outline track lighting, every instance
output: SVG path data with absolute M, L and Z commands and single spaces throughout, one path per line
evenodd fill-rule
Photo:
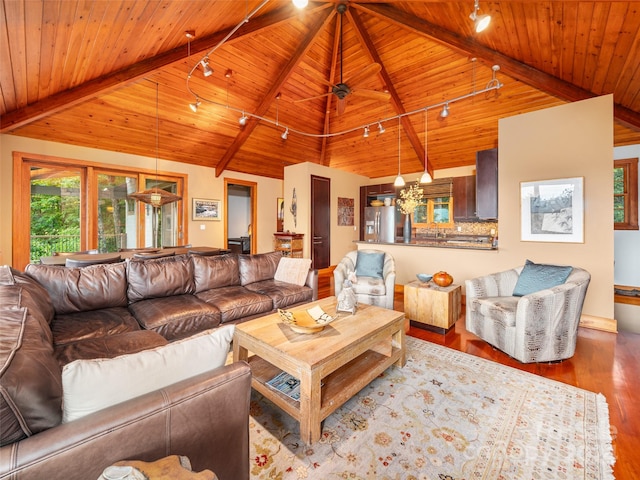
M 196 113 L 198 108 L 201 103 L 197 97 L 195 102 L 189 104 L 190 109 L 195 113 Z
M 242 126 L 246 125 L 248 118 L 243 111 L 242 115 L 239 119 L 238 121 L 241 126 Z
M 363 137 L 366 138 L 368 138 L 370 133 L 369 126 L 365 126 L 364 129 Z
M 210 76 L 213 74 L 213 70 L 209 65 L 209 61 L 208 57 L 206 57 L 199 63 L 202 65 L 203 71 L 203 75 L 206 77 Z
M 292 0 L 293 5 L 297 8 L 301 9 L 306 7 L 308 4 L 308 0 Z
M 284 140 L 286 140 L 288 136 L 289 130 L 287 127 L 283 133 L 282 132 L 281 138 Z
M 474 7 L 474 11 L 468 16 L 474 23 L 474 28 L 476 33 L 479 33 L 487 28 L 491 20 L 491 16 L 487 14 L 479 15 L 479 0 L 475 0 Z
M 424 172 L 421 177 L 419 181 L 420 184 L 427 183 L 432 183 L 432 178 L 428 171 L 427 165 L 428 163 L 428 159 L 427 148 L 428 144 L 427 140 L 428 136 L 428 112 L 425 108 L 425 135 L 424 158 Z
M 445 118 L 449 116 L 449 106 L 447 102 L 443 107 L 443 108 L 440 115 L 443 118 Z
M 379 134 L 381 134 L 385 133 L 386 130 L 385 129 L 380 122 L 378 122 L 378 126 Z
M 394 187 L 401 187 L 405 186 L 405 182 L 401 174 L 400 164 L 401 160 L 401 120 L 398 116 L 398 174 L 394 182 Z

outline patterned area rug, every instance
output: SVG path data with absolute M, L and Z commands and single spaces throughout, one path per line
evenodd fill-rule
M 251 479 L 434 479 L 438 480 L 503 479 L 612 479 L 613 457 L 606 399 L 600 395 L 407 336 L 407 363 L 404 368 L 391 367 L 325 420 L 321 440 L 310 447 L 300 442 L 298 424 L 259 394 L 253 391 L 250 425 L 250 445 Z

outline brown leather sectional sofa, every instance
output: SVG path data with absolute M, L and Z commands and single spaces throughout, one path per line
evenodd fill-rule
M 97 479 L 105 467 L 121 459 L 153 460 L 172 454 L 188 455 L 195 470 L 212 469 L 221 480 L 249 479 L 248 424 L 251 374 L 248 365 L 242 362 L 219 368 L 67 423 L 62 424 L 62 393 L 61 368 L 75 359 L 108 358 L 152 348 L 221 325 L 240 322 L 283 308 L 317 299 L 317 272 L 311 270 L 304 287 L 274 280 L 281 252 L 254 255 L 191 256 L 185 255 L 76 268 L 30 264 L 23 273 L 6 266 L 0 269 L 0 479 Z

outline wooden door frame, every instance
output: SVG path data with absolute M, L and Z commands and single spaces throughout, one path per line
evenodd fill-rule
M 224 226 L 224 248 L 228 248 L 228 185 L 240 185 L 249 187 L 250 193 L 251 215 L 251 221 L 250 250 L 252 254 L 257 252 L 257 238 L 258 234 L 257 221 L 257 182 L 228 178 L 224 177 L 224 200 L 223 204 Z

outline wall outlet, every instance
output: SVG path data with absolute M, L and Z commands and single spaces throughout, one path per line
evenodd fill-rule
M 462 231 L 462 227 L 460 226 L 458 226 L 457 229 L 458 232 L 461 232 Z
M 201 230 L 205 230 L 206 229 L 206 225 L 205 224 L 201 224 L 200 227 Z

